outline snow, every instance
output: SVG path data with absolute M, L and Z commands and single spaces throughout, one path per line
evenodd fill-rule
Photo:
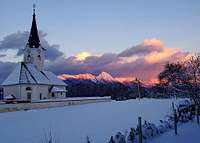
M 51 91 L 52 92 L 67 92 L 67 90 L 57 87 L 54 86 Z
M 60 80 L 61 79 L 64 80 L 72 78 L 73 79 L 79 79 L 86 80 L 90 80 L 95 83 L 102 82 L 100 83 L 109 82 L 119 82 L 118 80 L 112 77 L 109 73 L 105 72 L 101 72 L 98 76 L 88 73 L 83 74 L 71 75 L 67 74 L 63 74 L 58 76 Z
M 111 99 L 111 97 L 109 96 L 105 96 L 107 97 L 75 97 L 60 99 L 45 99 L 38 101 L 35 102 L 50 102 L 65 101 L 79 101 L 83 100 L 81 101 L 86 100 L 105 100 L 110 101 Z
M 5 80 L 2 84 L 3 85 L 18 84 L 19 82 L 20 71 L 21 67 L 21 63 L 19 64 L 17 64 L 17 65 L 13 71 L 12 73 L 11 71 L 11 73 Z
M 21 68 L 21 73 L 19 77 L 19 83 L 35 83 L 35 82 L 31 75 L 26 69 L 23 65 Z
M 11 95 L 8 95 L 4 97 L 4 99 L 9 100 L 9 99 L 13 99 L 15 98 Z
M 37 70 L 33 64 L 18 63 L 16 67 L 12 73 L 11 71 L 11 73 L 7 78 L 2 84 L 3 85 L 14 85 L 22 83 L 35 84 L 42 84 L 53 85 L 57 85 L 66 86 L 66 84 L 62 81 L 58 79 L 56 75 L 51 72 L 47 71 L 41 71 Z
M 33 64 L 26 64 L 28 68 L 28 69 L 31 74 L 35 79 L 38 84 L 50 84 L 48 85 L 52 84 L 44 74 L 41 73 L 43 72 L 38 71 L 34 66 Z
M 191 143 L 189 142 L 195 143 L 199 143 L 200 138 L 199 137 L 200 126 L 198 126 L 196 122 L 190 122 L 185 124 L 184 124 L 178 127 L 178 133 L 177 137 L 174 133 L 174 130 L 171 130 L 171 131 L 161 135 L 148 141 L 148 143 Z
M 116 81 L 111 75 L 106 72 L 102 72 L 95 78 L 98 80 L 103 82 L 104 81 L 105 81 L 114 82 L 112 81 L 116 82 Z
M 168 99 L 142 99 L 140 100 L 116 101 L 83 105 L 71 106 L 60 108 L 38 110 L 24 111 L 17 112 L 11 113 L 0 113 L 0 130 L 1 140 L 5 143 L 11 143 L 15 142 L 26 143 L 37 143 L 41 141 L 47 132 L 51 129 L 54 135 L 62 143 L 66 142 L 77 143 L 81 143 L 86 141 L 87 134 L 90 138 L 91 142 L 98 143 L 105 143 L 109 141 L 111 135 L 113 135 L 120 131 L 124 134 L 125 129 L 129 129 L 131 127 L 136 127 L 139 115 L 146 120 L 159 125 L 159 120 L 164 118 L 166 114 L 170 111 L 172 100 Z
M 43 72 L 48 78 L 50 82 L 56 85 L 62 85 L 66 86 L 66 83 L 65 83 L 61 80 L 58 79 L 56 75 L 51 72 L 47 71 L 43 71 Z

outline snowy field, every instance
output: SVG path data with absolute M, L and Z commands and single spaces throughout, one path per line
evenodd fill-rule
M 199 134 L 200 128 L 194 120 L 193 122 L 191 122 L 184 124 L 179 127 L 178 128 L 178 133 L 177 137 L 174 133 L 174 130 L 172 130 L 169 132 L 168 132 L 150 140 L 149 141 L 148 143 L 198 143 L 200 142 L 200 138 Z
M 144 119 L 153 123 L 158 124 L 160 119 L 163 119 L 165 115 L 170 112 L 172 101 L 171 99 L 144 99 L 140 100 L 136 100 L 132 100 L 116 102 L 117 101 L 98 103 L 81 105 L 58 108 L 47 109 L 26 111 L 3 113 L 0 114 L 0 139 L 2 143 L 41 143 L 45 135 L 51 129 L 54 135 L 59 143 L 81 143 L 86 142 L 86 136 L 88 135 L 92 143 L 107 143 L 112 135 L 119 131 L 123 132 L 131 127 L 136 127 L 138 118 L 139 115 Z

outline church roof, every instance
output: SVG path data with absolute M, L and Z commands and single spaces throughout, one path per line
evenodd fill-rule
M 22 62 L 22 63 L 17 64 L 16 68 L 13 71 L 6 79 L 2 84 L 3 86 L 8 85 L 26 84 L 37 84 L 54 85 L 59 85 L 66 86 L 66 84 L 62 81 L 58 79 L 56 75 L 51 72 L 47 71 L 41 71 L 37 70 L 33 64 L 26 64 Z
M 51 92 L 55 92 L 53 93 L 60 92 L 66 92 L 68 91 L 59 87 L 54 86 L 51 90 Z
M 28 46 L 31 48 L 38 48 L 40 46 L 40 42 L 38 32 L 36 21 L 35 8 L 34 6 L 33 11 L 33 17 L 31 29 L 28 41 Z

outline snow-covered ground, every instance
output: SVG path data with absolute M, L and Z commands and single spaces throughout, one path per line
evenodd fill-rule
M 115 134 L 119 131 L 123 132 L 131 127 L 136 127 L 138 118 L 139 115 L 144 119 L 153 123 L 158 124 L 160 119 L 163 119 L 166 114 L 169 113 L 171 107 L 172 101 L 171 99 L 144 99 L 140 100 L 132 100 L 116 102 L 116 101 L 100 103 L 89 104 L 58 108 L 38 110 L 24 111 L 8 113 L 0 113 L 0 141 L 4 143 L 14 143 L 18 142 L 23 143 L 38 143 L 42 142 L 43 138 L 47 132 L 51 129 L 54 135 L 60 143 L 82 143 L 86 141 L 86 136 L 88 135 L 92 143 L 105 143 L 109 141 L 110 136 Z
M 178 127 L 178 133 L 177 137 L 174 133 L 174 130 L 171 130 L 171 131 L 156 137 L 148 141 L 150 142 L 147 143 L 199 143 L 200 141 L 200 133 L 199 135 L 200 130 L 200 126 L 198 126 L 196 122 L 190 122 L 185 124 L 184 124 Z

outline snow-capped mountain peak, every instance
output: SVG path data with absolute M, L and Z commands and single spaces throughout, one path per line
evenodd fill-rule
M 109 73 L 102 71 L 104 72 L 102 72 L 95 78 L 100 81 L 105 81 L 112 82 L 116 81 Z
M 102 72 L 98 75 L 97 76 L 89 73 L 81 74 L 74 75 L 66 74 L 59 75 L 58 78 L 62 80 L 72 79 L 83 80 L 90 80 L 96 83 L 97 82 L 103 82 L 101 83 L 109 82 L 111 83 L 116 82 L 124 84 L 126 84 L 135 80 L 135 78 L 115 78 L 113 77 L 108 73 L 104 71 Z
M 92 74 L 88 73 L 84 73 L 86 74 L 79 74 L 75 75 L 63 74 L 58 76 L 58 78 L 63 79 L 61 80 L 71 79 L 69 78 L 76 79 L 89 80 L 94 80 L 96 76 Z

